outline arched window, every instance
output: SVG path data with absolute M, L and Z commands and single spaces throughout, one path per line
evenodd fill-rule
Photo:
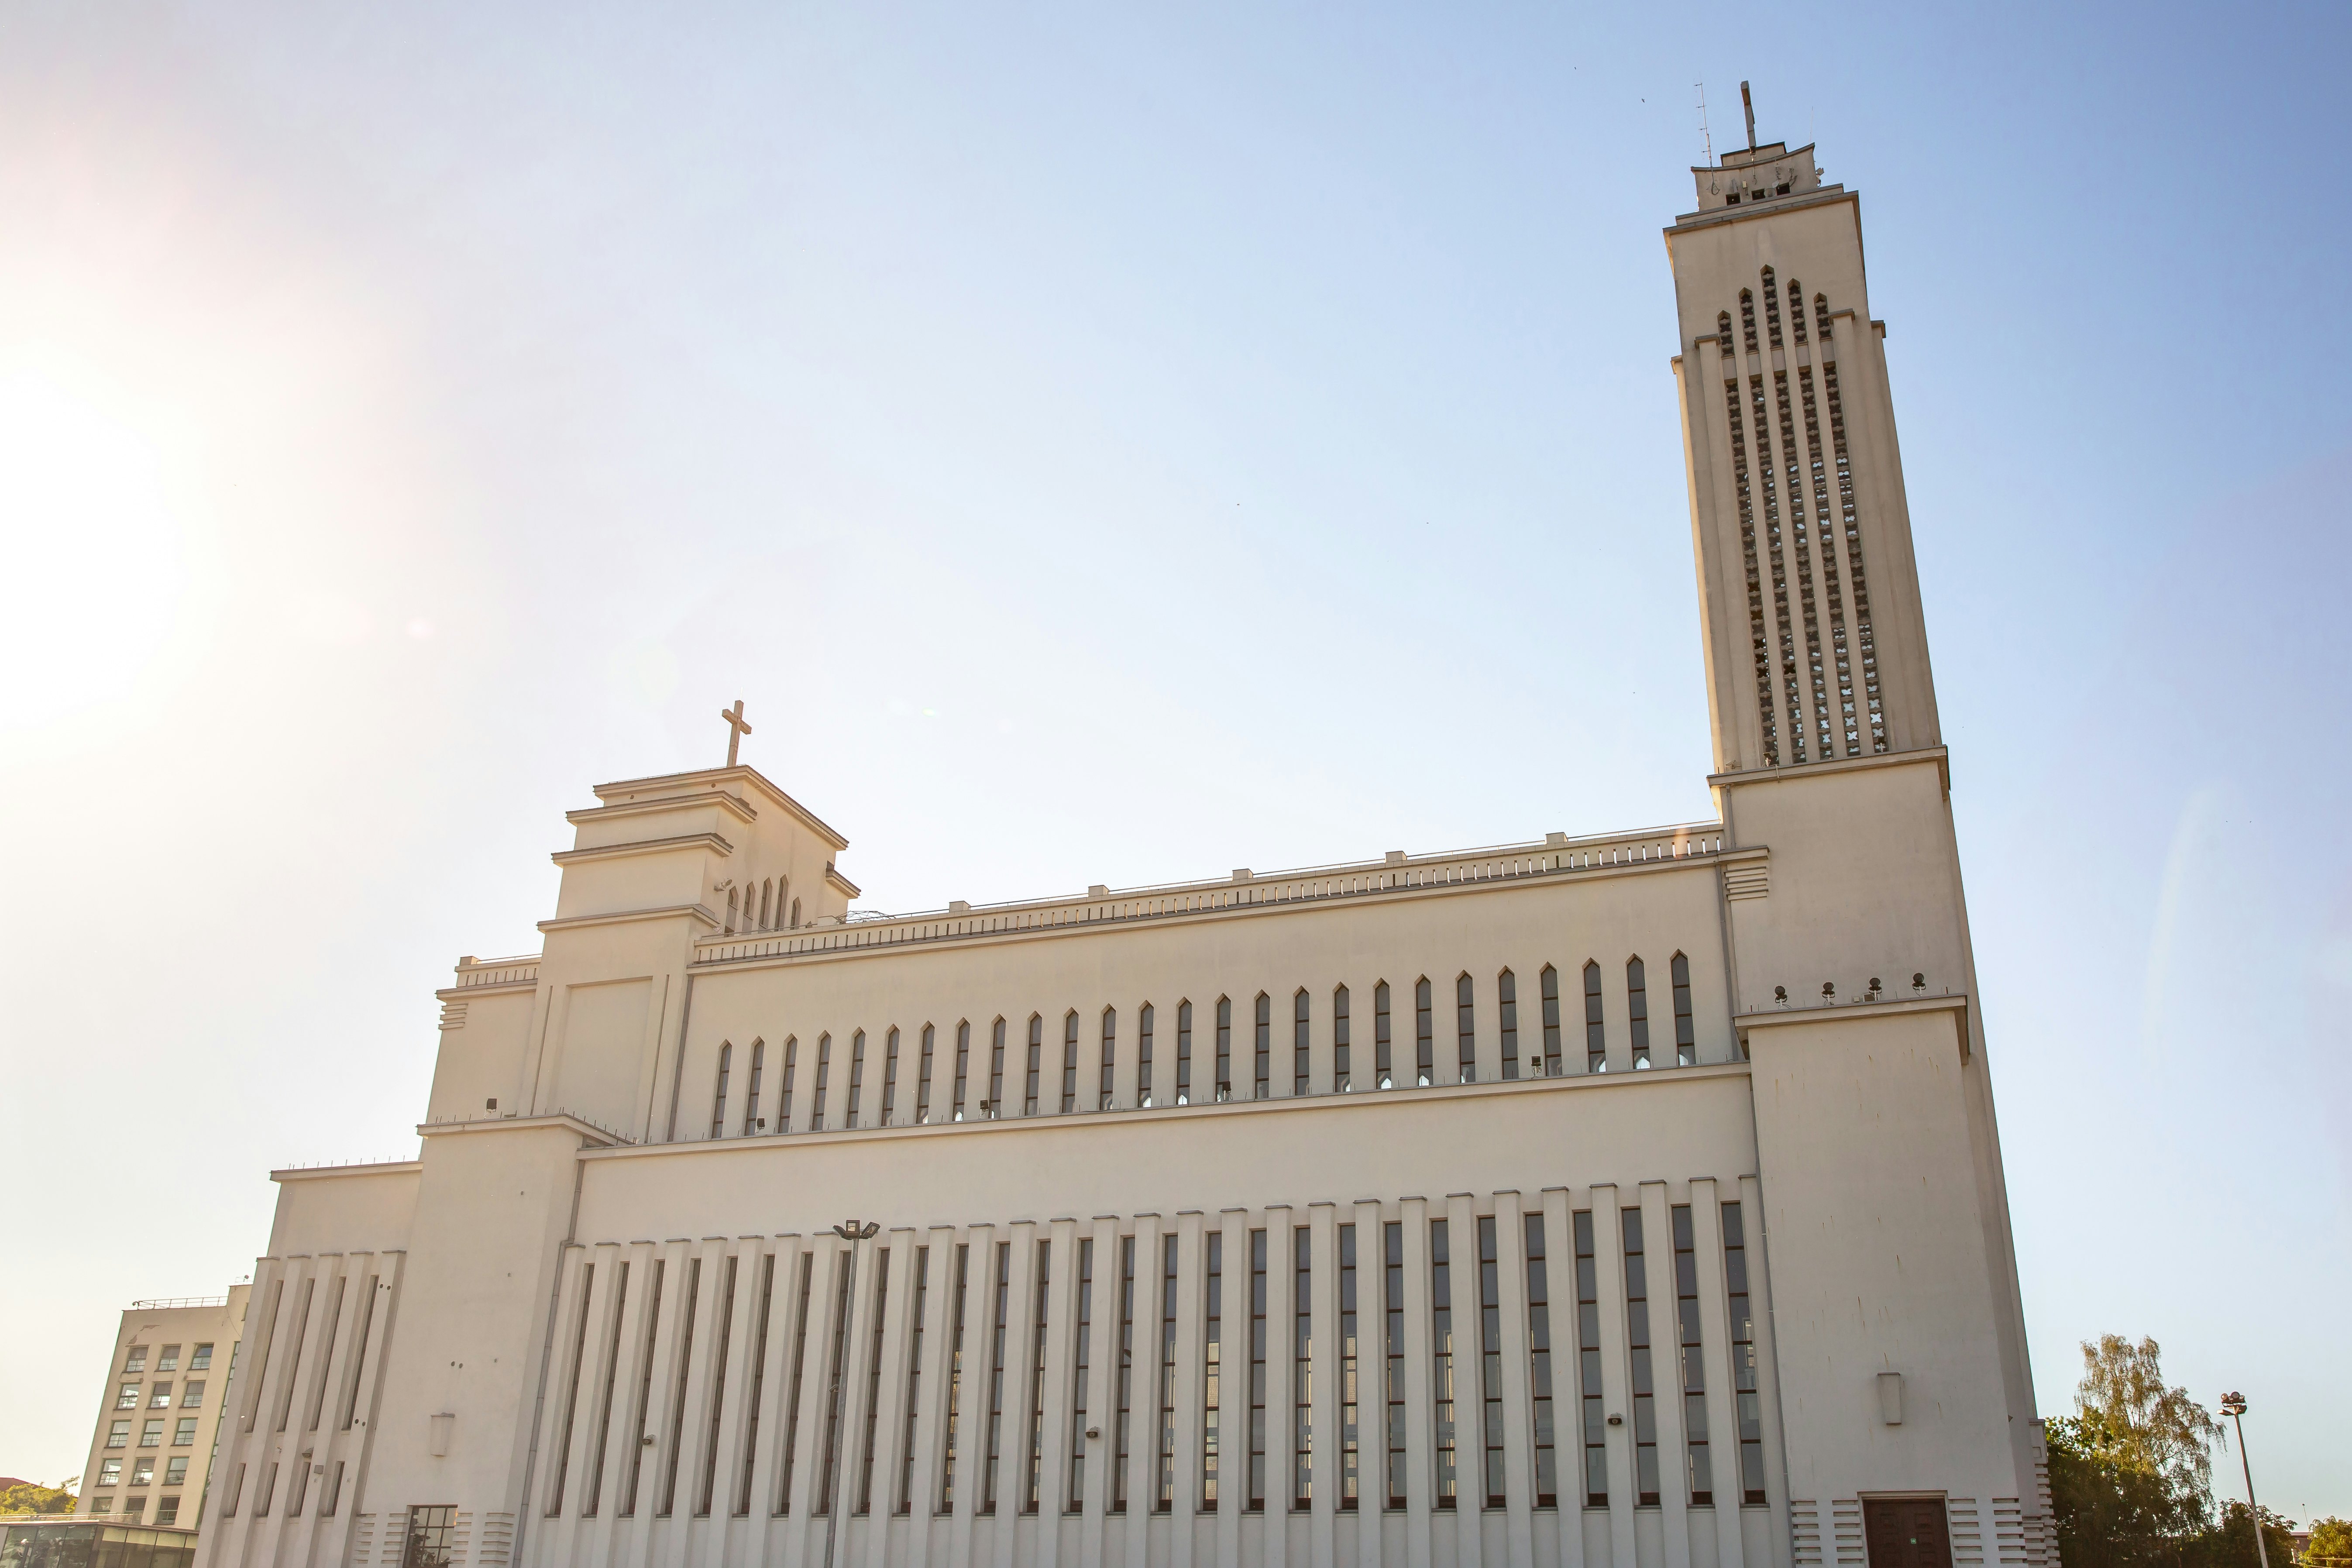
M 895 1026 L 888 1028 L 886 1037 L 886 1056 L 879 1125 L 886 1128 L 894 1124 L 896 1107 L 896 1085 L 900 1052 L 900 1030 Z
M 771 918 L 771 903 L 772 893 L 772 880 L 763 879 L 761 888 L 760 904 L 757 921 L 758 929 L 763 930 L 770 929 Z
M 714 1140 L 723 1135 L 726 1105 L 731 1060 L 731 1044 L 723 1043 L 719 1053 L 714 1096 L 714 1106 L 710 1135 Z
M 784 1046 L 783 1069 L 778 1103 L 777 1131 L 785 1133 L 792 1131 L 793 1104 L 796 1065 L 797 1043 L 796 1037 L 788 1037 Z
M 1588 1073 L 1601 1073 L 1607 1070 L 1606 1043 L 1602 1005 L 1601 971 L 1596 961 L 1588 961 L 1583 971 L 1586 1015 Z
M 1507 967 L 1497 977 L 1498 1015 L 1501 1057 L 1501 1073 L 1504 1079 L 1517 1079 L 1520 1075 L 1515 975 Z
M 1467 973 L 1464 972 L 1457 976 L 1456 987 L 1458 1081 L 1464 1083 L 1475 1082 L 1476 1079 L 1475 1006 L 1475 984 Z
M 764 1121 L 761 1119 L 760 1110 L 764 1067 L 764 1042 L 756 1039 L 752 1046 L 742 1132 L 746 1136 L 764 1131 Z
M 964 1119 L 966 1109 L 971 1030 L 969 1020 L 960 1020 L 957 1028 L 953 1091 L 950 1117 L 952 1121 L 960 1122 Z
M 1114 1109 L 1116 1075 L 1117 1027 L 1116 1008 L 1106 1006 L 1102 1013 L 1097 1091 L 1098 1109 L 1107 1111 Z
M 1215 1059 L 1214 1100 L 1221 1103 L 1230 1099 L 1232 1089 L 1230 1058 L 1231 1044 L 1232 1005 L 1229 997 L 1221 996 L 1216 1004 L 1215 1025 Z
M 1073 1008 L 1066 1015 L 1064 1048 L 1062 1061 L 1061 1114 L 1071 1114 L 1076 1110 L 1079 1016 Z
M 1424 975 L 1417 981 L 1415 990 L 1416 1019 L 1416 1081 L 1418 1087 L 1428 1087 L 1433 1082 L 1433 994 L 1431 983 Z
M 851 1068 L 845 1126 L 852 1130 L 859 1126 L 866 1041 L 866 1033 L 862 1028 L 853 1032 Z
M 1768 340 L 1770 347 L 1783 348 L 1779 298 L 1777 291 L 1774 269 L 1769 266 L 1762 268 L 1760 274 L 1767 321 Z
M 1644 967 L 1637 955 L 1629 959 L 1626 966 L 1629 1008 L 1629 1026 L 1633 1067 L 1638 1070 L 1651 1068 Z
M 1545 1076 L 1556 1076 L 1561 1072 L 1561 1020 L 1558 973 L 1552 965 L 1547 964 L 1539 975 L 1541 994 L 1543 1041 L 1542 1071 Z
M 1720 352 L 1727 356 L 1731 355 L 1735 351 L 1730 314 L 1727 311 L 1719 312 L 1717 342 Z
M 1254 1098 L 1263 1100 L 1270 1097 L 1270 1038 L 1271 1018 L 1270 996 L 1261 991 L 1256 996 L 1255 1005 L 1255 1022 Z
M 1192 1045 L 1193 1009 L 1189 1000 L 1183 1000 L 1179 1003 L 1178 1014 L 1175 1103 L 1181 1107 L 1190 1103 L 1192 1089 Z
M 1153 1071 L 1154 1030 L 1156 1016 L 1153 1005 L 1148 1002 L 1139 1006 L 1138 1016 L 1138 1107 L 1150 1109 L 1154 1105 Z
M 1028 1026 L 1025 1068 L 1024 1115 L 1033 1116 L 1039 1114 L 1042 1064 L 1043 1027 L 1042 1015 L 1033 1014 Z
M 790 907 L 790 925 L 792 929 L 797 929 L 801 923 L 801 901 L 797 899 L 793 899 Z
M 983 1118 L 995 1119 L 1002 1116 L 1005 1049 L 1006 1046 L 1006 1021 L 1001 1015 L 992 1023 L 992 1033 L 989 1095 L 980 1108 Z
M 1303 1097 L 1310 1092 L 1310 1025 L 1311 1005 L 1308 992 L 1302 986 L 1294 995 L 1294 1095 Z
M 1375 984 L 1375 1068 L 1377 1088 L 1384 1090 L 1393 1088 L 1391 989 L 1385 980 Z
M 1800 281 L 1791 279 L 1786 286 L 1790 322 L 1796 344 L 1804 345 L 1808 342 L 1807 329 L 1801 287 Z
M 1689 963 L 1685 955 L 1678 951 L 1671 960 L 1671 977 L 1678 1066 L 1696 1065 L 1695 1022 L 1692 1006 Z
M 831 1037 L 829 1032 L 820 1034 L 810 1131 L 824 1130 L 828 1089 Z
M 1333 1092 L 1349 1093 L 1352 1089 L 1349 1007 L 1349 992 L 1346 985 L 1335 987 L 1333 997 Z
M 738 929 L 740 894 L 738 889 L 730 887 L 728 891 L 724 932 L 733 934 Z
M 1757 333 L 1753 291 L 1744 289 L 1740 291 L 1741 319 L 1745 350 L 1750 355 L 1759 353 Z
M 919 1125 L 929 1124 L 933 1077 L 935 1047 L 935 1027 L 926 1023 L 921 1037 L 915 1122 Z

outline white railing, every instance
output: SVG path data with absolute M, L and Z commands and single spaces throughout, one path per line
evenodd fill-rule
M 469 957 L 461 960 L 456 970 L 456 989 L 536 982 L 541 958 L 538 954 L 484 961 Z
M 128 1310 L 136 1311 L 173 1310 L 225 1306 L 229 1299 L 226 1294 L 213 1296 L 188 1298 L 146 1299 L 132 1301 Z
M 1416 857 L 1395 855 L 1381 862 L 1358 862 L 1265 874 L 1236 872 L 1232 879 L 1097 892 L 1084 899 L 969 906 L 779 932 L 730 933 L 699 941 L 695 962 L 706 964 L 830 952 L 1177 916 L 1538 877 L 1570 876 L 1715 856 L 1724 849 L 1721 826 L 1710 823 L 1572 840 L 1560 834 L 1542 842 Z

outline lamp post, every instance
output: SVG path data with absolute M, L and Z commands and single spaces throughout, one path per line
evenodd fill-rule
M 855 1279 L 861 1245 L 879 1233 L 878 1221 L 861 1224 L 854 1218 L 831 1227 L 834 1234 L 850 1244 L 849 1272 L 845 1280 L 830 1383 L 830 1404 L 826 1448 L 825 1510 L 827 1521 L 824 1568 L 833 1568 L 837 1526 L 840 1458 L 839 1430 L 842 1410 L 842 1380 L 854 1317 Z
M 2269 1568 L 2259 1511 L 2251 1478 L 2251 1467 L 2242 1435 L 2242 1415 L 2248 1405 L 2242 1393 L 2231 1391 L 2223 1395 L 2220 1408 L 2231 1417 L 2237 1432 L 2244 1477 L 2248 1493 L 2249 1509 L 2253 1529 L 2261 1568 Z

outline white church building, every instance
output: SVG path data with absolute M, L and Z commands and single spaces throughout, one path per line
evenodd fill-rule
M 611 784 L 578 811 L 539 954 L 457 965 L 415 1161 L 282 1172 L 208 1494 L 198 1568 L 359 1564 L 858 1565 L 862 1568 L 1991 1568 L 2053 1562 L 1998 1131 L 1880 323 L 1870 315 L 1856 194 L 1821 181 L 1811 149 L 1765 143 L 1695 171 L 1696 206 L 1664 231 L 1678 296 L 1676 352 L 1715 763 L 1716 821 L 1519 844 L 882 918 L 852 917 L 841 835 L 748 765 Z

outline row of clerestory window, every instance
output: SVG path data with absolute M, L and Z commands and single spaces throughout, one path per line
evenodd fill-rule
M 802 924 L 801 901 L 790 895 L 788 878 L 762 879 L 756 888 L 748 883 L 739 889 L 729 888 L 724 929 L 729 935 L 742 931 L 796 929 Z

